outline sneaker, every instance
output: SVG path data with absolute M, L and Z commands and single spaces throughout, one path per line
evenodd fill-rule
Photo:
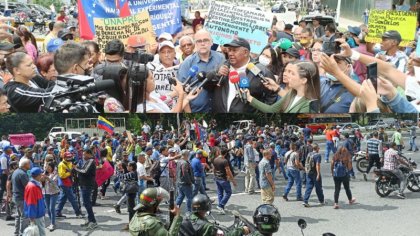
M 325 160 L 325 163 L 329 163 L 329 160 Z
M 300 198 L 296 198 L 296 201 L 303 201 L 303 198 L 301 196 Z
M 336 203 L 335 203 L 333 208 L 335 209 L 339 209 L 339 205 Z
M 303 202 L 302 205 L 305 207 L 309 207 L 311 206 L 307 203 Z
M 116 213 L 121 214 L 120 205 L 115 205 L 113 206 L 116 212 Z
M 56 229 L 54 225 L 50 224 L 52 225 L 50 225 L 46 228 L 51 232 L 52 232 Z
M 76 215 L 76 218 L 81 219 L 85 218 L 85 215 L 81 213 L 82 214 Z
M 226 214 L 224 209 L 218 206 L 216 208 L 219 212 L 220 214 L 225 215 Z
M 248 192 L 249 195 L 251 195 L 255 194 L 255 191 L 252 191 Z
M 356 198 L 352 198 L 349 202 L 350 205 L 354 204 L 356 202 Z
M 350 177 L 354 180 L 355 178 L 354 174 L 353 176 Z
M 396 196 L 401 199 L 405 199 L 406 198 L 404 194 L 402 193 L 400 193 Z
M 288 199 L 286 195 L 284 195 L 282 196 L 285 201 L 288 201 Z
M 5 220 L 7 221 L 11 221 L 15 220 L 15 217 L 11 216 L 6 216 Z
M 326 205 L 326 201 L 322 201 L 324 202 L 319 202 L 318 205 L 322 206 Z
M 99 203 L 95 203 L 91 205 L 94 207 L 101 206 L 101 204 Z
M 90 222 L 89 221 L 85 221 L 85 223 L 79 225 L 82 227 L 87 227 L 88 226 Z
M 61 214 L 60 212 L 60 214 L 56 214 L 56 218 L 66 218 L 66 216 Z
M 88 230 L 92 230 L 98 227 L 98 224 L 93 222 L 90 222 L 88 226 L 87 227 Z
M 363 173 L 363 177 L 366 182 L 367 180 L 367 174 L 365 173 Z

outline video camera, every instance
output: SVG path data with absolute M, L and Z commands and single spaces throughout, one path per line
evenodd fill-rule
M 145 50 L 138 49 L 134 52 L 136 53 L 129 53 L 125 52 L 124 55 L 124 60 L 130 61 L 134 63 L 143 64 L 147 64 L 148 62 L 152 62 L 154 59 L 154 55 L 146 53 Z

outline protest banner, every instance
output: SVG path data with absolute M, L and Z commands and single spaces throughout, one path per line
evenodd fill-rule
M 391 0 L 375 0 L 375 5 L 374 9 L 379 10 L 390 10 L 392 9 L 392 5 L 393 1 Z
M 221 45 L 231 42 L 234 38 L 239 37 L 246 39 L 250 44 L 251 48 L 251 52 L 259 54 L 267 44 L 268 39 L 267 30 L 269 30 L 272 24 L 272 14 L 250 8 L 240 7 L 230 4 L 218 2 L 215 1 L 211 3 L 205 24 L 205 28 L 212 34 L 212 38 L 214 43 Z
M 390 30 L 394 30 L 398 31 L 401 35 L 402 39 L 400 46 L 406 47 L 410 42 L 414 40 L 416 31 L 417 12 L 394 11 L 388 10 L 371 10 L 369 16 L 369 21 L 368 25 L 369 31 L 368 35 L 366 38 L 366 42 L 379 43 L 382 41 L 382 37 L 383 33 Z
M 79 14 L 78 17 L 80 29 L 80 37 L 84 39 L 91 40 L 93 39 L 95 35 L 94 18 L 112 18 L 132 16 L 137 14 L 145 10 L 148 10 L 154 31 L 158 35 L 164 32 L 174 34 L 182 30 L 181 13 L 181 7 L 180 0 L 120 0 L 114 1 L 92 0 L 78 0 L 78 10 Z
M 155 67 L 154 63 L 149 63 L 148 66 L 149 70 L 151 70 L 153 74 L 155 86 L 155 92 L 161 95 L 166 96 L 172 93 L 174 89 L 172 84 L 171 86 L 169 81 L 175 77 L 176 77 L 178 69 L 179 69 L 179 65 L 167 68 L 161 67 Z
M 135 15 L 122 18 L 95 18 L 94 23 L 96 31 L 96 39 L 100 47 L 100 49 L 102 52 L 106 44 L 106 43 L 114 39 L 120 39 L 125 44 L 127 43 L 127 39 L 132 35 L 140 35 L 144 37 L 149 44 L 155 42 L 155 35 L 152 26 L 149 14 L 146 10 Z
M 9 134 L 9 139 L 12 145 L 28 146 L 36 144 L 35 143 L 36 139 L 33 133 L 26 133 L 24 134 Z

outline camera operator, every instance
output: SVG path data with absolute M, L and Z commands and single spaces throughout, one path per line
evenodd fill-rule
M 14 78 L 8 83 L 4 87 L 7 93 L 8 99 L 13 111 L 18 112 L 38 112 L 40 107 L 43 103 L 43 99 L 49 96 L 54 84 L 54 82 L 46 80 L 36 74 L 36 68 L 31 57 L 25 53 L 20 52 L 16 52 L 7 57 L 6 64 L 7 69 L 11 72 Z
M 104 62 L 99 64 L 95 67 L 94 67 L 92 75 L 94 77 L 95 81 L 102 80 L 103 80 L 103 75 L 105 68 L 111 64 L 118 64 L 124 67 L 126 67 L 123 62 L 124 56 L 124 46 L 123 42 L 117 39 L 110 41 L 105 45 L 104 51 L 105 55 L 105 60 Z

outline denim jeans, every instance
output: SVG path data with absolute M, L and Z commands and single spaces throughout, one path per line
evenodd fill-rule
M 193 197 L 197 195 L 198 193 L 199 192 L 204 195 L 208 196 L 203 185 L 202 181 L 202 177 L 194 177 L 195 181 L 193 188 Z
M 47 213 L 50 219 L 52 225 L 56 225 L 56 213 L 55 215 L 56 209 L 56 205 L 58 197 L 58 193 L 56 194 L 51 195 L 49 194 L 45 194 L 45 199 L 47 211 Z
M 45 221 L 44 217 L 39 217 L 41 218 L 35 218 L 34 221 L 35 225 L 38 227 L 39 231 L 39 236 L 46 236 L 45 225 Z
M 258 188 L 259 189 L 261 189 L 259 181 L 260 177 L 259 174 L 259 170 L 258 166 L 259 162 L 256 162 L 256 166 L 255 171 L 256 176 L 255 176 Z
M 81 192 L 84 206 L 88 215 L 88 221 L 91 222 L 96 223 L 96 219 L 95 218 L 92 207 L 91 196 L 93 189 L 92 187 L 82 186 L 81 187 Z
M 332 141 L 327 141 L 326 144 L 325 159 L 327 161 L 329 161 L 329 153 L 332 152 L 333 152 L 334 155 L 336 151 L 334 144 L 334 142 Z
M 415 141 L 416 137 L 415 136 L 411 136 L 410 139 L 410 143 L 409 141 L 410 145 L 410 150 L 414 151 L 418 150 L 418 146 L 417 148 Z
M 76 200 L 76 197 L 73 191 L 72 187 L 61 186 L 61 189 L 58 200 L 58 206 L 56 210 L 56 215 L 61 214 L 61 212 L 64 206 L 68 199 L 71 204 L 76 215 L 81 215 L 81 212 L 78 206 L 78 204 Z
M 321 176 L 318 182 L 316 179 L 316 175 L 311 174 L 307 174 L 306 179 L 306 189 L 304 197 L 304 202 L 307 203 L 310 197 L 312 191 L 315 186 L 315 188 L 316 194 L 320 203 L 323 203 L 324 201 L 324 196 L 322 186 L 322 180 Z
M 284 163 L 281 159 L 280 163 L 280 167 L 283 175 L 286 181 L 288 179 L 286 170 L 285 169 Z
M 296 189 L 297 194 L 296 195 L 298 199 L 303 197 L 302 196 L 301 190 L 302 188 L 302 184 L 299 170 L 289 169 L 287 170 L 288 178 L 288 182 L 286 186 L 285 187 L 285 191 L 284 196 L 288 197 L 287 196 L 289 193 L 294 183 L 296 183 L 296 185 L 297 191 Z
M 15 230 L 14 235 L 16 236 L 20 236 L 24 233 L 23 232 L 29 224 L 29 219 L 24 216 L 24 201 L 22 200 L 14 200 L 15 206 L 16 204 L 17 214 L 15 218 Z
M 187 209 L 190 213 L 192 211 L 191 207 L 192 203 L 193 193 L 193 186 L 191 185 L 178 185 L 178 195 L 176 199 L 176 205 L 180 207 L 184 199 L 184 197 L 186 197 Z
M 216 184 L 217 186 L 218 202 L 218 206 L 224 209 L 225 206 L 230 198 L 232 194 L 232 191 L 231 186 L 229 181 L 221 179 L 215 179 Z

